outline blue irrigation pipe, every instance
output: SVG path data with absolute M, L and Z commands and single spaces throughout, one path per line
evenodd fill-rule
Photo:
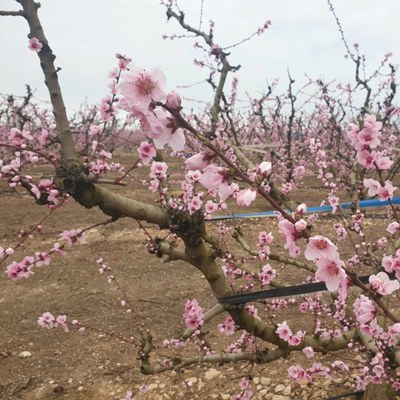
M 267 211 L 265 212 L 260 212 L 244 214 L 231 214 L 218 216 L 214 216 L 209 220 L 215 221 L 231 219 L 248 218 L 254 218 L 275 217 L 280 213 L 276 211 Z M 363 200 L 359 202 L 359 208 L 364 209 L 364 208 L 381 207 L 388 206 L 390 201 L 382 201 L 378 199 L 371 199 L 369 200 Z M 307 208 L 307 214 L 322 213 L 327 213 L 333 211 L 333 207 L 329 205 L 330 206 L 323 206 L 313 207 Z M 351 207 L 352 203 L 351 202 L 341 203 L 340 206 L 343 209 L 347 209 Z M 394 197 L 391 201 L 393 205 L 400 205 L 400 197 Z M 289 210 L 285 210 L 289 213 L 292 212 Z

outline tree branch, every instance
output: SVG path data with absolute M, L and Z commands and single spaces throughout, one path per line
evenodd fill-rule
M 77 166 L 79 163 L 79 158 L 75 148 L 63 99 L 58 79 L 57 71 L 54 64 L 55 56 L 50 48 L 38 16 L 38 9 L 41 5 L 32 0 L 15 0 L 23 6 L 22 14 L 29 24 L 30 30 L 29 37 L 35 37 L 40 41 L 43 46 L 41 50 L 38 54 L 40 62 L 45 78 L 45 82 L 48 88 L 55 118 L 59 138 L 61 145 L 61 154 L 63 163 L 66 167 L 70 166 Z
M 16 11 L 4 11 L 0 10 L 0 16 L 24 16 L 24 14 L 22 10 Z

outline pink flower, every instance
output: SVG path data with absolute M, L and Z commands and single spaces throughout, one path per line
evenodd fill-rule
M 332 209 L 332 213 L 335 213 L 339 205 L 339 198 L 336 196 L 329 196 L 328 199 L 330 206 L 331 204 Z
M 388 276 L 385 272 L 380 272 L 376 275 L 372 274 L 369 278 L 370 287 L 378 292 L 379 294 L 384 295 L 388 295 L 399 289 L 400 285 L 399 281 L 397 280 L 390 280 Z
M 40 52 L 43 46 L 41 42 L 35 37 L 34 37 L 30 39 L 29 38 L 29 43 L 28 48 L 33 51 L 38 52 L 36 53 Z
M 272 268 L 269 264 L 265 264 L 267 265 L 264 265 L 261 273 L 259 274 L 259 278 L 262 283 L 262 285 L 268 285 L 276 276 L 276 270 Z
M 297 221 L 296 220 L 295 227 L 298 232 L 302 232 L 303 231 L 307 228 L 307 221 L 303 220 L 305 219 L 301 219 Z
M 152 144 L 145 141 L 140 144 L 140 145 L 138 149 L 139 156 L 143 163 L 143 164 L 147 165 L 156 155 L 156 150 L 153 144 Z
M 370 115 L 364 119 L 364 125 L 365 129 L 369 130 L 373 132 L 378 132 L 381 130 L 382 126 L 382 122 L 377 122 L 376 120 L 376 116 L 374 115 Z
M 186 168 L 190 170 L 202 170 L 208 166 L 210 162 L 215 156 L 216 155 L 206 150 L 196 154 L 189 158 L 185 161 Z
M 373 196 L 377 195 L 381 189 L 382 188 L 380 183 L 377 181 L 373 179 L 369 179 L 365 178 L 363 181 L 363 184 L 365 188 L 368 188 L 368 195 L 372 197 Z
M 158 68 L 147 70 L 137 67 L 133 67 L 128 71 L 124 71 L 121 77 L 121 81 L 117 86 L 117 90 L 124 96 L 125 96 L 130 106 L 138 107 L 143 110 L 147 110 L 152 100 L 157 101 L 162 101 L 165 97 L 164 88 L 166 84 L 166 80 L 165 76 Z
M 49 329 L 53 328 L 55 325 L 55 317 L 49 312 L 45 312 L 42 316 L 38 318 L 38 323 L 41 327 Z
M 292 346 L 298 346 L 302 341 L 305 335 L 305 332 L 299 331 L 296 334 L 290 337 L 288 343 Z
M 314 357 L 314 351 L 312 347 L 308 346 L 308 347 L 303 348 L 302 352 L 306 355 L 307 358 L 311 358 Z
M 376 314 L 376 310 L 372 302 L 369 298 L 364 295 L 361 294 L 359 298 L 356 299 L 353 306 L 354 310 L 357 320 L 360 324 L 365 324 L 371 321 L 375 318 Z
M 168 112 L 162 109 L 157 109 L 147 117 L 150 130 L 148 135 L 153 141 L 157 149 L 163 149 L 167 143 L 173 150 L 180 151 L 184 149 L 185 143 L 185 136 L 183 131 L 177 124 L 175 117 L 171 116 Z
M 286 243 L 285 244 L 283 248 L 288 249 L 289 253 L 292 257 L 296 257 L 300 254 L 300 250 L 298 246 L 297 246 L 295 242 L 297 238 L 297 232 L 295 226 L 289 221 L 285 219 L 282 219 L 278 224 L 279 231 L 283 237 Z
M 301 215 L 299 216 L 303 216 L 306 213 L 307 209 L 307 207 L 305 203 L 303 203 L 299 205 L 296 210 L 296 214 Z
M 210 200 L 208 200 L 205 205 L 205 212 L 209 214 L 213 213 L 214 212 L 218 209 L 218 204 Z
M 338 290 L 340 283 L 346 279 L 346 275 L 342 267 L 344 264 L 341 260 L 337 259 L 329 259 L 321 258 L 316 261 L 317 269 L 315 276 L 317 281 L 321 281 L 325 282 L 328 290 L 332 292 Z
M 81 229 L 74 229 L 70 230 L 64 230 L 60 235 L 66 242 L 69 247 L 70 245 L 70 247 L 75 243 L 79 241 L 80 242 L 84 241 L 84 237 L 81 233 Z
M 158 162 L 154 161 L 151 166 L 150 171 L 150 177 L 153 178 L 163 179 L 167 177 L 166 173 L 168 168 L 167 164 L 164 162 Z
M 393 161 L 388 157 L 384 157 L 380 155 L 378 155 L 375 161 L 376 167 L 381 171 L 390 169 L 391 165 L 392 167 Z
M 301 367 L 298 365 L 294 365 L 288 368 L 288 374 L 289 378 L 295 381 L 300 384 L 303 384 L 311 382 L 312 380 L 311 376 Z
M 375 151 L 370 152 L 366 149 L 362 149 L 357 152 L 356 156 L 357 160 L 364 168 L 368 169 L 372 168 L 377 157 L 377 155 Z
M 192 299 L 194 300 L 188 300 L 186 303 L 183 315 L 187 328 L 192 329 L 196 329 L 200 328 L 203 324 L 204 322 L 203 317 L 204 319 L 204 314 L 203 310 L 199 305 L 197 299 Z
M 215 166 L 215 165 L 210 164 L 212 165 L 210 165 L 203 169 L 203 173 L 199 180 L 202 186 L 209 190 L 212 189 L 217 189 L 226 178 L 227 171 L 224 168 Z
M 374 148 L 378 147 L 380 143 L 380 133 L 367 129 L 363 129 L 358 133 L 357 138 L 359 142 L 360 143 L 365 146 L 368 145 L 371 149 Z
M 272 169 L 272 163 L 270 162 L 264 161 L 260 163 L 258 169 L 257 168 L 257 173 L 263 177 L 267 176 L 271 171 Z
M 278 324 L 277 327 L 276 331 L 275 331 L 281 339 L 287 342 L 288 342 L 290 338 L 293 334 L 286 321 L 283 322 Z
M 384 187 L 381 188 L 378 194 L 380 201 L 383 201 L 388 200 L 393 198 L 394 191 L 398 190 L 397 189 L 397 187 L 394 187 L 391 182 L 387 180 L 385 183 Z
M 166 105 L 170 108 L 178 111 L 182 109 L 181 104 L 181 99 L 180 95 L 176 92 L 174 91 L 169 92 L 166 99 Z
M 317 235 L 310 238 L 305 251 L 304 255 L 308 260 L 323 259 L 333 259 L 331 260 L 339 259 L 339 255 L 337 251 L 337 247 L 327 238 L 321 235 Z
M 397 222 L 393 222 L 389 224 L 386 230 L 388 232 L 393 235 L 394 234 L 399 230 L 400 226 L 400 224 Z
M 237 203 L 240 206 L 248 206 L 256 199 L 257 191 L 252 189 L 246 189 L 238 192 L 236 197 Z
M 224 322 L 224 323 L 218 325 L 218 328 L 220 332 L 229 336 L 234 334 L 235 332 L 235 324 L 232 317 L 230 316 L 228 316 Z

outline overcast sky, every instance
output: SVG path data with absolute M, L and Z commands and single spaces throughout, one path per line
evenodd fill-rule
M 39 14 L 49 43 L 57 57 L 56 66 L 63 68 L 59 75 L 68 111 L 73 112 L 86 97 L 90 103 L 96 103 L 107 94 L 108 72 L 115 64 L 114 53 L 119 52 L 130 56 L 135 64 L 146 68 L 159 67 L 167 76 L 168 90 L 175 89 L 179 85 L 189 85 L 202 80 L 207 76 L 205 71 L 193 65 L 193 58 L 202 58 L 203 54 L 193 48 L 194 39 L 166 40 L 161 39 L 162 34 L 184 33 L 174 20 L 167 22 L 164 7 L 159 4 L 159 0 L 42 0 Z M 204 0 L 204 25 L 210 18 L 216 22 L 215 41 L 222 47 L 232 44 L 252 33 L 268 19 L 273 23 L 267 32 L 232 50 L 231 64 L 241 64 L 242 68 L 237 74 L 240 80 L 240 89 L 256 96 L 265 89 L 267 83 L 278 77 L 283 85 L 287 86 L 287 69 L 289 68 L 299 88 L 305 81 L 304 74 L 325 80 L 336 78 L 344 82 L 353 82 L 354 66 L 349 60 L 344 59 L 345 50 L 333 17 L 325 0 Z M 395 53 L 391 63 L 399 63 L 400 14 L 400 0 L 332 0 L 350 46 L 356 41 L 367 58 L 367 64 L 371 71 L 377 66 L 387 51 Z M 0 17 L 0 93 L 23 95 L 25 84 L 30 84 L 38 98 L 47 100 L 48 96 L 36 54 L 28 49 L 27 24 L 23 18 Z M 198 27 L 201 0 L 181 0 L 180 5 L 186 12 L 188 20 Z M 206 83 L 187 89 L 178 89 L 182 96 L 210 101 L 210 90 Z M 0 10 L 19 10 L 19 4 L 12 0 L 0 0 Z M 196 105 L 186 101 L 185 109 Z

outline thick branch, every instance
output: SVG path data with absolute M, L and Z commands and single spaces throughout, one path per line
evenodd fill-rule
M 45 82 L 48 88 L 55 118 L 59 139 L 62 147 L 61 152 L 63 164 L 66 166 L 72 165 L 76 165 L 80 162 L 75 148 L 63 99 L 58 79 L 57 71 L 54 65 L 55 56 L 50 48 L 39 19 L 38 14 L 38 9 L 41 5 L 32 0 L 16 0 L 23 6 L 23 15 L 29 24 L 30 30 L 29 37 L 35 37 L 40 41 L 43 46 L 41 50 L 38 54 L 40 60 L 40 64 L 45 77 Z
M 137 201 L 117 194 L 103 187 L 96 185 L 89 185 L 79 184 L 75 190 L 74 197 L 79 203 L 87 208 L 91 208 L 97 206 L 106 214 L 116 218 L 124 216 L 151 223 L 154 223 L 163 226 L 168 226 L 169 219 L 165 210 L 158 206 L 153 205 Z

